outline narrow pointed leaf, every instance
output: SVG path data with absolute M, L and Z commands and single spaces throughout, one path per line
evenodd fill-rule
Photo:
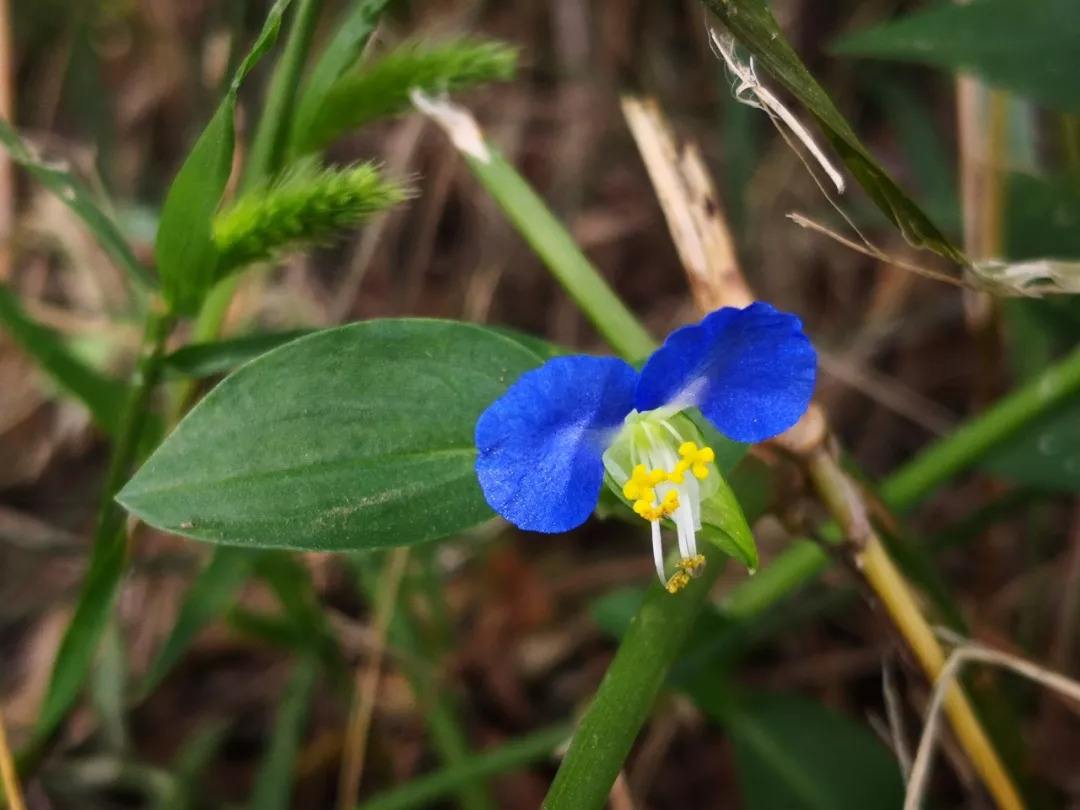
M 922 210 L 907 195 L 864 146 L 824 89 L 813 77 L 787 41 L 764 0 L 703 0 L 705 5 L 755 58 L 758 65 L 764 68 L 813 115 L 848 168 L 882 212 L 893 222 L 912 245 L 927 248 L 962 265 L 968 263 L 962 252 L 945 237 Z
M 171 186 L 163 206 L 155 250 L 158 268 L 166 298 L 177 312 L 192 315 L 215 280 L 218 256 L 212 237 L 212 220 L 222 200 L 231 171 L 235 139 L 234 118 L 239 88 L 245 77 L 275 41 L 281 24 L 281 17 L 291 0 L 276 0 L 256 41 L 236 72 L 222 102 L 191 150 Z
M 358 63 L 382 13 L 391 0 L 360 0 L 349 10 L 310 74 L 303 88 L 293 120 L 291 142 L 294 149 L 299 145 L 325 100 L 332 86 L 341 75 Z
M 14 161 L 27 170 L 34 178 L 66 204 L 84 223 L 110 257 L 136 282 L 145 287 L 152 287 L 157 284 L 150 273 L 137 259 L 128 243 L 111 217 L 102 210 L 91 193 L 65 166 L 48 162 L 37 157 L 8 123 L 0 119 L 0 142 Z
M 53 330 L 31 319 L 25 312 L 12 292 L 0 283 L 0 328 L 7 332 L 23 351 L 33 358 L 57 385 L 80 401 L 89 411 L 98 425 L 107 432 L 112 433 L 125 395 L 125 386 L 121 382 L 107 377 L 86 364 L 69 350 L 61 336 Z

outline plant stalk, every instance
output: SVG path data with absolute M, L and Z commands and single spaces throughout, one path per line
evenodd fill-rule
M 834 458 L 823 446 L 803 458 L 803 464 L 817 492 L 840 527 L 845 538 L 854 544 L 853 559 L 856 566 L 885 608 L 907 646 L 913 653 L 931 683 L 937 682 L 945 663 L 945 654 L 922 610 L 912 588 L 895 565 L 869 521 L 856 489 Z M 963 690 L 958 686 L 952 686 L 945 703 L 945 709 L 961 745 L 1001 810 L 1020 810 L 1024 805 L 1007 771 L 986 734 Z
M 4 719 L 0 712 L 0 785 L 3 789 L 3 796 L 4 804 L 0 804 L 0 806 L 5 806 L 10 810 L 26 810 L 26 806 L 8 741 Z
M 107 626 L 129 551 L 129 535 L 125 526 L 126 512 L 114 499 L 136 460 L 149 420 L 150 400 L 161 375 L 165 344 L 176 319 L 156 297 L 150 304 L 139 360 L 131 381 L 128 396 L 118 423 L 117 436 L 103 490 L 89 567 L 77 607 L 58 650 L 50 681 L 29 750 L 23 753 L 20 764 L 24 769 L 35 764 L 76 699 L 100 640 Z
M 246 167 L 241 178 L 240 191 L 249 190 L 271 177 L 282 168 L 294 111 L 297 93 L 318 18 L 323 6 L 323 0 L 301 0 L 289 29 L 289 34 L 281 57 L 275 66 L 264 107 L 258 123 Z M 230 304 L 242 276 L 234 274 L 222 280 L 209 293 L 204 301 L 194 324 L 192 342 L 212 341 L 218 337 Z
M 508 772 L 553 755 L 558 747 L 571 735 L 572 726 L 560 725 L 512 741 L 492 750 L 472 755 L 469 759 L 430 775 L 414 779 L 406 784 L 363 803 L 355 810 L 406 810 L 412 808 L 428 807 L 438 800 L 448 796 L 467 784 Z
M 580 810 L 603 807 L 641 726 L 646 722 L 656 696 L 664 684 L 671 665 L 683 646 L 726 560 L 726 556 L 709 542 L 701 546 L 707 562 L 701 575 L 674 597 L 656 582 L 651 586 L 641 607 L 627 630 L 609 667 L 588 708 L 577 725 L 567 752 L 544 801 L 544 810 Z

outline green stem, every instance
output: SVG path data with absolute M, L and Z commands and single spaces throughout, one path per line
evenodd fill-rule
M 545 799 L 544 810 L 579 810 L 602 807 L 639 730 L 647 718 L 657 694 L 664 684 L 669 669 L 690 633 L 713 584 L 723 568 L 726 556 L 708 542 L 703 548 L 707 561 L 704 573 L 674 597 L 656 582 L 651 586 L 642 605 L 628 629 L 590 705 L 577 726 L 570 746 Z
M 307 57 L 323 0 L 301 0 L 290 27 L 289 36 L 270 83 L 264 108 L 254 137 L 243 177 L 242 189 L 249 189 L 277 173 L 282 167 L 288 141 L 300 79 Z
M 399 657 L 399 664 L 409 680 L 414 693 L 423 706 L 423 716 L 439 759 L 450 770 L 457 768 L 471 758 L 467 735 L 462 728 L 455 703 L 432 675 L 432 663 L 439 653 L 424 642 L 423 636 L 407 606 L 411 590 L 415 596 L 415 585 L 407 579 L 388 628 L 388 637 L 394 649 L 404 654 Z M 454 790 L 458 804 L 466 810 L 491 810 L 494 806 L 481 779 L 462 779 Z M 372 599 L 378 591 L 374 568 L 357 559 L 356 567 L 362 588 Z M 437 585 L 435 590 L 422 589 L 427 596 L 440 594 Z M 436 612 L 445 606 L 435 605 Z
M 570 725 L 560 725 L 514 740 L 485 753 L 474 755 L 466 761 L 425 777 L 414 779 L 401 787 L 374 798 L 358 806 L 357 810 L 405 810 L 409 808 L 428 807 L 438 800 L 450 795 L 464 784 L 509 772 L 552 755 L 560 744 L 567 739 L 571 731 Z
M 257 127 L 247 165 L 242 177 L 241 190 L 247 190 L 266 180 L 282 168 L 294 111 L 297 91 L 323 0 L 302 0 L 296 11 L 282 55 L 275 67 L 264 108 Z M 221 281 L 209 292 L 200 309 L 193 327 L 192 342 L 207 342 L 217 338 L 230 303 L 242 276 L 232 275 Z M 194 385 L 185 386 L 179 398 L 180 405 L 186 405 L 194 390 Z
M 151 396 L 161 375 L 165 344 L 174 322 L 173 316 L 165 312 L 158 302 L 154 302 L 148 314 L 140 356 L 117 428 L 117 437 L 104 486 L 88 572 L 77 607 L 59 648 L 30 748 L 22 758 L 22 767 L 32 767 L 78 696 L 90 667 L 98 643 L 106 629 L 128 554 L 128 535 L 125 524 L 126 513 L 115 500 L 115 495 L 125 481 L 136 458 L 149 420 Z
M 645 358 L 655 347 L 655 343 L 634 315 L 615 293 L 581 251 L 572 237 L 528 184 L 506 160 L 489 145 L 489 159 L 485 161 L 473 156 L 465 155 L 469 167 L 529 244 L 609 344 L 620 354 L 631 361 Z
M 1039 416 L 1080 393 L 1080 348 L 1048 368 L 1031 381 L 1004 397 L 978 417 L 964 424 L 947 437 L 931 445 L 884 482 L 880 489 L 881 496 L 889 505 L 900 511 L 907 509 L 937 485 L 969 466 L 993 447 Z

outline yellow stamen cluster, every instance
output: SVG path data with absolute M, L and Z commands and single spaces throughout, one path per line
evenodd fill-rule
M 681 482 L 683 474 L 689 469 L 694 476 L 700 480 L 707 478 L 709 470 L 707 465 L 715 461 L 715 454 L 712 448 L 706 446 L 700 448 L 693 442 L 688 441 L 682 443 L 678 449 L 681 459 L 677 464 L 673 475 L 678 475 L 677 482 Z M 670 480 L 677 480 L 672 476 Z
M 696 577 L 704 566 L 706 561 L 703 555 L 698 554 L 692 557 L 684 559 L 680 562 L 676 571 L 665 583 L 665 588 L 669 593 L 674 594 L 680 591 L 690 583 L 692 577 Z
M 660 501 L 656 504 L 656 488 L 659 484 L 667 482 L 681 484 L 688 469 L 699 480 L 705 479 L 709 472 L 708 465 L 715 460 L 715 452 L 709 447 L 700 448 L 693 442 L 683 442 L 677 451 L 681 457 L 674 469 L 669 471 L 661 468 L 649 469 L 643 464 L 639 464 L 634 467 L 630 478 L 623 487 L 623 494 L 626 499 L 633 502 L 633 508 L 636 514 L 651 522 L 669 517 L 681 506 L 677 490 L 669 490 Z
M 650 470 L 643 464 L 639 464 L 634 467 L 631 477 L 623 487 L 623 495 L 633 503 L 634 512 L 649 522 L 660 520 L 673 514 L 679 508 L 679 499 L 677 491 L 669 489 L 658 505 L 656 501 L 656 486 L 669 480 L 668 472 L 659 468 Z
M 639 464 L 634 467 L 630 478 L 623 487 L 623 493 L 627 500 L 634 501 L 644 500 L 649 503 L 655 500 L 655 486 L 667 480 L 667 473 L 662 469 L 648 470 L 644 464 Z

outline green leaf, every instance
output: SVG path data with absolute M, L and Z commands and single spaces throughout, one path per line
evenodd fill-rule
M 284 332 L 257 334 L 211 342 L 189 344 L 178 349 L 165 357 L 164 361 L 166 369 L 174 373 L 194 378 L 204 378 L 227 373 L 269 351 L 305 335 L 310 334 L 312 330 L 293 330 Z
M 1018 483 L 1047 490 L 1073 492 L 1080 491 L 1080 397 L 1046 415 L 1008 440 L 984 459 L 982 468 Z
M 168 637 L 151 664 L 140 686 L 140 694 L 144 696 L 153 691 L 180 659 L 206 624 L 226 610 L 250 572 L 252 555 L 244 550 L 225 547 L 216 548 L 211 560 L 195 580 L 185 596 L 175 623 Z
M 491 516 L 475 478 L 473 434 L 476 419 L 520 374 L 540 364 L 541 358 L 518 343 L 477 326 L 451 322 L 405 319 L 365 322 L 315 333 L 276 349 L 236 371 L 198 404 L 117 497 L 123 505 L 151 525 L 201 540 L 234 545 L 332 550 L 357 549 L 409 544 L 438 538 L 480 523 Z
M 133 253 L 128 243 L 111 217 L 96 204 L 90 191 L 63 166 L 47 162 L 35 156 L 31 150 L 8 123 L 0 119 L 0 142 L 15 162 L 24 167 L 34 178 L 66 204 L 85 224 L 105 251 L 134 280 L 142 286 L 152 288 L 156 286 L 156 281 Z
M 1061 258 L 1080 258 L 1080 191 L 1075 180 L 1070 178 L 1052 179 L 1017 173 L 1009 175 L 1006 184 L 1007 193 L 1005 238 L 1007 255 L 1011 260 L 1026 260 L 1049 256 Z
M 294 152 L 302 140 L 304 133 L 308 132 L 317 113 L 323 105 L 332 86 L 341 75 L 358 62 L 389 0 L 358 0 L 346 14 L 345 18 L 337 28 L 333 38 L 324 50 L 304 85 L 293 119 L 291 142 Z
M 59 387 L 79 400 L 89 411 L 98 425 L 109 434 L 114 432 L 120 410 L 125 398 L 125 387 L 123 383 L 105 376 L 71 353 L 61 336 L 53 330 L 34 321 L 25 313 L 15 295 L 4 285 L 0 283 L 0 323 L 21 349 L 31 356 Z
M 174 374 L 200 379 L 227 373 L 265 353 L 282 345 L 312 333 L 311 329 L 299 329 L 280 332 L 256 334 L 204 343 L 188 344 L 167 355 L 164 361 L 167 370 Z M 570 352 L 569 350 L 532 335 L 508 327 L 491 326 L 487 329 L 518 343 L 544 360 Z
M 223 100 L 190 152 L 172 184 L 164 202 L 155 250 L 156 258 L 165 296 L 176 312 L 194 314 L 215 279 L 218 257 L 212 236 L 212 222 L 224 194 L 232 166 L 235 134 L 234 118 L 239 88 L 245 77 L 275 41 L 281 25 L 281 17 L 291 0 L 276 0 L 254 45 L 235 73 Z
M 749 810 L 854 810 L 899 808 L 903 803 L 904 788 L 896 761 L 869 729 L 815 702 L 789 695 L 757 693 L 732 694 L 713 672 L 699 677 L 688 690 L 697 704 L 727 729 L 734 745 L 745 807 Z
M 297 134 L 298 152 L 303 153 L 317 151 L 347 131 L 383 117 L 393 116 L 412 109 L 410 92 L 415 89 L 436 93 L 458 91 L 486 82 L 512 78 L 516 64 L 516 50 L 498 42 L 480 42 L 464 40 L 433 47 L 414 42 L 401 46 L 366 68 L 343 75 L 328 89 L 322 102 L 306 125 L 307 129 Z
M 758 556 L 755 540 L 739 502 L 725 479 L 720 477 L 718 490 L 710 497 L 702 502 L 701 518 L 702 522 L 701 536 L 719 547 L 724 553 L 737 559 L 752 572 L 757 570 Z
M 1080 490 L 1080 398 L 1074 397 L 1029 424 L 983 458 L 982 468 L 1015 482 L 1045 490 L 1074 492 Z M 1021 260 L 1045 256 L 1080 258 L 1080 196 L 1074 183 L 1064 179 L 1047 179 L 1015 173 L 1008 178 L 1008 204 L 1006 208 L 1006 250 L 1010 259 Z M 1080 334 L 1080 306 L 1075 298 L 1049 298 L 1044 300 L 1009 301 L 1007 312 L 1015 365 L 1023 378 L 1037 373 L 1053 352 L 1074 346 Z
M 874 202 L 912 245 L 930 249 L 951 260 L 966 265 L 969 261 L 938 229 L 927 216 L 906 194 L 864 146 L 824 89 L 816 81 L 787 41 L 766 4 L 761 0 L 703 0 L 705 5 L 755 58 L 758 65 L 763 67 L 812 113 L 849 169 Z
M 318 674 L 317 660 L 308 656 L 303 656 L 298 660 L 281 702 L 270 743 L 260 767 L 249 806 L 254 810 L 287 810 L 291 805 L 291 797 L 296 763 Z
M 1076 80 L 1077 57 L 1080 52 L 1080 27 L 1077 23 L 1077 7 L 1074 0 L 975 0 L 965 4 L 947 2 L 844 38 L 837 43 L 834 50 L 843 54 L 900 60 L 935 66 L 955 72 L 973 72 L 989 83 L 1031 98 L 1053 108 L 1080 112 L 1080 85 Z

